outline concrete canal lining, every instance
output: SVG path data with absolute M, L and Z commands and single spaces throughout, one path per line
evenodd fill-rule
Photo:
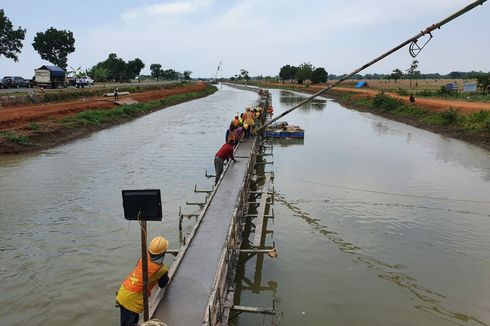
M 235 152 L 238 162 L 232 163 L 224 174 L 220 184 L 211 200 L 200 225 L 195 234 L 193 239 L 176 272 L 166 290 L 152 317 L 173 326 L 184 325 L 201 325 L 211 291 L 218 264 L 219 258 L 223 248 L 233 213 L 234 207 L 240 193 L 240 188 L 248 172 L 255 139 L 251 138 L 241 144 Z

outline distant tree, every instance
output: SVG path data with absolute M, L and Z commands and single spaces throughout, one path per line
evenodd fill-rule
M 91 69 L 88 75 L 93 78 L 96 82 L 104 82 L 108 81 L 111 74 L 109 70 L 107 68 L 101 67 L 93 67 L 95 68 Z
M 63 30 L 58 30 L 52 27 L 43 33 L 39 31 L 34 38 L 34 42 L 32 44 L 33 48 L 39 53 L 42 59 L 46 60 L 59 67 L 66 69 L 67 65 L 67 56 L 75 51 L 75 47 L 74 46 L 75 40 L 71 31 Z
M 420 71 L 417 70 L 418 66 L 418 60 L 416 60 L 414 59 L 411 64 L 410 68 L 406 70 L 407 72 L 407 74 L 410 79 L 410 89 L 412 86 L 412 80 L 420 78 Z
M 246 81 L 250 80 L 249 72 L 247 70 L 243 69 L 241 69 L 240 72 L 240 78 L 246 80 Z
M 130 77 L 128 71 L 128 64 L 122 59 L 117 57 L 117 54 L 111 53 L 107 58 L 107 59 L 98 63 L 90 69 L 88 75 L 92 77 L 96 81 L 117 81 L 122 82 L 129 79 L 135 77 Z M 135 71 L 132 72 L 135 73 Z
M 150 67 L 151 75 L 158 80 L 162 77 L 163 77 L 163 72 L 161 64 L 160 64 L 154 63 L 156 64 L 151 64 Z
M 193 71 L 185 70 L 183 74 L 184 81 L 185 80 L 191 80 L 190 74 L 191 76 L 192 72 Z
M 290 80 L 295 78 L 295 72 L 293 75 L 293 67 L 289 64 L 282 67 L 281 68 L 279 74 L 279 76 L 283 82 L 283 84 L 286 80 Z
M 127 66 L 127 76 L 129 79 L 133 79 L 140 75 L 141 70 L 145 67 L 145 65 L 140 58 L 135 58 L 134 60 L 128 61 Z
M 163 71 L 162 76 L 163 79 L 168 80 L 177 80 L 178 78 L 179 73 L 172 69 L 168 69 L 168 70 Z
M 311 80 L 312 73 L 314 69 L 314 68 L 310 62 L 306 63 L 306 62 L 301 64 L 298 68 L 296 72 L 296 79 L 298 84 L 302 84 L 306 81 Z
M 319 67 L 315 69 L 314 69 L 311 75 L 311 80 L 313 84 L 324 83 L 327 81 L 328 77 L 328 73 L 323 67 Z
M 397 80 L 401 79 L 403 76 L 403 72 L 399 69 L 394 69 L 390 76 L 391 79 L 395 80 L 395 83 L 397 83 Z
M 488 73 L 482 73 L 477 76 L 478 87 L 484 92 L 486 93 L 489 91 L 490 85 L 490 72 Z
M 459 79 L 463 78 L 463 75 L 464 73 L 458 71 L 454 71 L 449 73 L 449 78 L 452 79 Z
M 110 74 L 110 79 L 114 81 L 118 81 L 121 82 L 128 79 L 127 76 L 127 64 L 122 58 L 118 58 L 116 54 L 115 53 L 111 53 L 106 61 L 104 61 L 103 66 L 104 67 L 109 70 Z
M 16 63 L 18 60 L 18 53 L 20 53 L 23 46 L 22 42 L 25 37 L 26 30 L 19 27 L 15 30 L 13 29 L 13 25 L 11 21 L 6 17 L 3 9 L 0 9 L 0 56 L 5 56 L 6 58 L 13 59 Z

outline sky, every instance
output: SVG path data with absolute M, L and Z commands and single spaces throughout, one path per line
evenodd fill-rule
M 18 63 L 0 56 L 0 77 L 11 75 L 32 78 L 35 69 L 46 63 L 32 47 L 34 35 L 51 27 L 69 30 L 74 34 L 76 51 L 68 56 L 68 67 L 88 68 L 106 59 L 111 52 L 128 61 L 138 57 L 147 65 L 141 73 L 149 74 L 149 64 L 160 63 L 164 69 L 191 70 L 193 77 L 211 77 L 216 71 L 218 64 L 222 60 L 221 77 L 231 77 L 245 68 L 251 76 L 276 76 L 283 65 L 299 65 L 306 61 L 317 67 L 324 67 L 331 75 L 348 73 L 429 26 L 472 2 L 471 0 L 312 0 L 308 1 L 288 0 L 120 0 L 78 1 L 56 0 L 43 1 L 33 0 L 0 0 L 0 7 L 13 24 L 28 29 Z M 461 71 L 490 71 L 490 1 L 433 32 L 434 37 L 417 58 L 421 73 Z M 389 73 L 394 69 L 408 70 L 412 60 L 406 48 L 361 73 Z

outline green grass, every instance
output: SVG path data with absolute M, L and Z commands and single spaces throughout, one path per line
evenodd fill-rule
M 31 122 L 33 123 L 29 123 L 27 126 L 28 129 L 35 131 L 39 129 L 39 125 L 37 123 Z
M 363 98 L 357 99 L 349 96 L 350 104 L 359 105 L 374 111 L 378 111 L 387 112 L 393 115 L 398 116 L 411 117 L 427 124 L 434 125 L 449 126 L 463 130 L 490 133 L 490 111 L 483 111 L 466 115 L 461 114 L 458 110 L 452 108 L 443 112 L 432 112 L 421 109 L 414 105 L 404 103 L 403 101 L 393 98 L 382 93 L 380 93 L 373 98 Z
M 29 138 L 26 136 L 22 135 L 18 135 L 13 132 L 9 131 L 0 131 L 0 138 L 5 138 L 7 141 L 22 145 L 29 145 Z

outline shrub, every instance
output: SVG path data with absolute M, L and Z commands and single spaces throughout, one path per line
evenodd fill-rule
M 373 100 L 373 104 L 375 108 L 379 108 L 387 111 L 394 110 L 403 105 L 402 101 L 391 97 L 384 94 L 384 93 L 380 93 L 375 96 Z
M 16 143 L 22 145 L 29 145 L 29 138 L 26 136 L 22 135 L 18 135 L 12 132 L 8 132 L 2 131 L 4 132 L 0 132 L 0 137 L 2 137 L 11 142 Z
M 452 108 L 448 110 L 440 113 L 444 121 L 444 124 L 447 125 L 455 123 L 461 118 L 460 115 L 459 110 Z
M 399 88 L 398 89 L 397 93 L 402 96 L 407 96 L 409 95 L 407 91 L 405 89 Z
M 27 128 L 34 131 L 39 129 L 39 125 L 33 122 L 34 123 L 29 123 L 27 127 L 29 127 Z
M 425 97 L 430 97 L 435 95 L 435 93 L 429 90 L 423 90 L 419 92 L 418 91 L 417 95 Z

